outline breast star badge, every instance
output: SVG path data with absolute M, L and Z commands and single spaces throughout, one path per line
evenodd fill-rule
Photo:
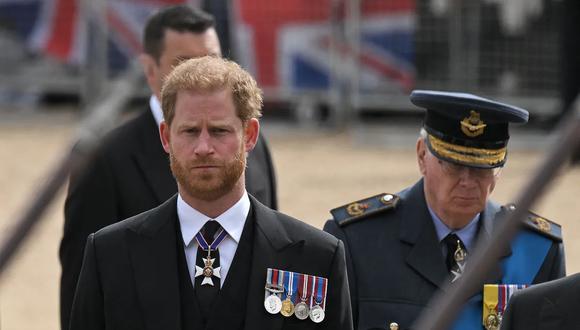
M 451 270 L 452 276 L 453 274 L 453 278 L 451 281 L 452 283 L 459 279 L 462 275 L 464 271 L 465 267 L 465 264 L 460 262 L 457 263 L 458 269 L 456 270 Z

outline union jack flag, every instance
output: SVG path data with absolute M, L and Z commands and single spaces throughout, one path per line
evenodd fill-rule
M 26 38 L 31 49 L 51 56 L 57 59 L 71 63 L 81 64 L 86 59 L 87 41 L 87 22 L 95 24 L 103 24 L 95 19 L 94 11 L 91 11 L 90 7 L 81 9 L 81 0 L 0 0 L 0 8 L 16 22 L 20 22 L 19 33 Z M 147 18 L 161 7 L 174 4 L 195 2 L 184 0 L 107 0 L 105 14 L 109 37 L 110 52 L 113 57 L 131 58 L 140 52 L 142 31 Z
M 240 61 L 256 75 L 260 84 L 265 88 L 322 89 L 329 87 L 332 62 L 329 59 L 329 47 L 331 43 L 331 29 L 330 25 L 332 0 L 304 1 L 292 0 L 263 1 L 259 0 L 236 0 L 236 17 L 238 21 L 237 33 Z M 333 40 L 338 55 L 343 59 L 356 57 L 361 65 L 360 76 L 360 86 L 362 90 L 390 90 L 407 91 L 413 88 L 415 75 L 413 37 L 415 26 L 415 0 L 362 0 L 361 5 L 361 48 L 357 55 L 347 44 Z M 344 75 L 341 79 L 350 79 Z

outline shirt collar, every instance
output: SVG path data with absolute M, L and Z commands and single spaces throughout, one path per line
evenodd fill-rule
M 235 242 L 239 243 L 245 223 L 250 210 L 250 200 L 246 191 L 239 201 L 215 219 Z M 185 202 L 179 193 L 177 201 L 177 212 L 184 243 L 187 247 L 194 239 L 194 237 L 211 218 L 193 208 Z
M 437 235 L 439 243 L 449 234 L 454 233 L 459 237 L 465 246 L 465 248 L 470 252 L 475 241 L 475 237 L 477 233 L 478 225 L 480 218 L 480 213 L 476 214 L 476 215 L 469 223 L 469 224 L 459 230 L 454 231 L 449 228 L 435 213 L 428 205 L 428 209 L 432 219 Z
M 157 124 L 158 127 L 160 124 L 164 119 L 162 110 L 160 102 L 156 96 L 152 95 L 150 98 L 150 102 L 149 103 L 151 111 Z

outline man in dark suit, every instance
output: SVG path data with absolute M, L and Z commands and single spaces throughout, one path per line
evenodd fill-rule
M 86 238 L 91 233 L 108 225 L 158 206 L 177 192 L 177 187 L 169 167 L 169 162 L 160 142 L 158 125 L 164 119 L 159 103 L 162 81 L 175 65 L 184 59 L 210 55 L 220 56 L 221 52 L 212 17 L 202 11 L 184 6 L 175 6 L 163 9 L 148 20 L 144 35 L 144 53 L 141 57 L 148 84 L 152 91 L 149 107 L 139 115 L 113 131 L 106 138 L 84 171 L 72 173 L 65 208 L 65 226 L 59 254 L 62 267 L 60 300 L 61 306 L 61 324 L 63 329 L 67 329 L 71 305 L 81 265 Z M 266 141 L 260 134 L 256 147 L 249 155 L 246 174 L 247 189 L 256 198 L 267 206 L 277 210 L 276 186 L 274 169 Z
M 477 243 L 493 235 L 501 212 L 508 212 L 514 206 L 502 207 L 489 199 L 507 158 L 508 122 L 526 122 L 529 114 L 525 110 L 467 94 L 426 91 L 414 91 L 411 95 L 411 102 L 427 109 L 423 128 L 416 145 L 417 157 L 422 179 L 410 187 L 397 194 L 382 194 L 348 204 L 331 211 L 334 218 L 325 224 L 324 230 L 341 239 L 345 245 L 355 328 L 362 330 L 373 329 L 408 329 L 423 311 L 431 298 L 446 283 L 453 282 L 461 276 Z M 525 227 L 504 254 L 494 273 L 486 279 L 486 284 L 527 284 L 543 282 L 564 276 L 564 259 L 559 225 L 531 213 Z M 455 323 L 454 329 L 482 329 L 482 292 L 473 292 L 473 298 L 465 303 L 465 309 Z
M 561 279 L 537 285 L 515 293 L 511 298 L 501 324 L 501 330 L 553 330 L 576 329 L 580 328 L 580 289 L 580 274 L 576 274 Z
M 250 75 L 233 62 L 208 56 L 188 60 L 176 67 L 166 80 L 162 93 L 162 106 L 165 120 L 159 127 L 164 150 L 169 154 L 171 170 L 178 184 L 178 194 L 156 208 L 107 227 L 89 236 L 71 315 L 71 329 L 160 329 L 326 329 L 330 330 L 353 329 L 345 262 L 344 247 L 339 240 L 302 222 L 268 208 L 246 192 L 244 175 L 247 153 L 255 146 L 259 132 L 259 118 L 262 101 L 261 92 Z

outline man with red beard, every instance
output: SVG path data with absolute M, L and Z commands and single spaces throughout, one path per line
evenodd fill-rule
M 143 52 L 139 57 L 143 67 L 147 83 L 152 94 L 146 107 L 135 116 L 108 133 L 83 169 L 73 169 L 64 208 L 64 229 L 59 251 L 59 258 L 61 263 L 60 296 L 61 326 L 63 330 L 69 329 L 69 319 L 75 291 L 81 267 L 87 236 L 106 226 L 138 214 L 160 205 L 177 192 L 177 184 L 171 172 L 167 155 L 159 139 L 159 126 L 163 118 L 160 102 L 162 84 L 165 78 L 177 64 L 186 59 L 210 55 L 221 56 L 220 42 L 213 17 L 197 8 L 183 4 L 161 8 L 148 19 L 143 32 Z M 256 145 L 248 156 L 245 177 L 247 191 L 266 206 L 277 210 L 277 187 L 273 163 L 265 136 L 259 135 Z M 143 6 L 148 1 L 142 1 Z
M 159 127 L 163 147 L 170 156 L 171 170 L 177 181 L 178 193 L 159 207 L 105 228 L 89 236 L 71 315 L 71 329 L 291 329 L 353 329 L 343 244 L 339 240 L 302 222 L 268 208 L 246 192 L 244 175 L 247 154 L 255 146 L 259 132 L 259 119 L 262 103 L 261 92 L 253 78 L 235 63 L 216 57 L 203 57 L 185 61 L 170 73 L 162 88 L 162 108 L 165 120 Z
M 478 242 L 493 236 L 502 214 L 517 206 L 502 206 L 489 199 L 507 159 L 508 123 L 525 123 L 528 119 L 528 112 L 522 109 L 469 94 L 429 91 L 414 91 L 411 95 L 411 103 L 426 109 L 424 124 L 416 144 L 417 161 L 422 178 L 412 186 L 397 194 L 381 194 L 347 204 L 331 211 L 334 218 L 326 223 L 324 229 L 342 240 L 345 245 L 355 329 L 409 329 L 433 296 L 445 284 L 459 280 Z M 560 226 L 530 212 L 525 226 L 498 261 L 497 269 L 487 277 L 484 284 L 495 285 L 495 297 L 482 296 L 483 286 L 472 295 L 453 328 L 465 330 L 497 327 L 505 306 L 498 303 L 498 292 L 513 292 L 513 289 L 562 277 L 565 273 L 563 249 Z

